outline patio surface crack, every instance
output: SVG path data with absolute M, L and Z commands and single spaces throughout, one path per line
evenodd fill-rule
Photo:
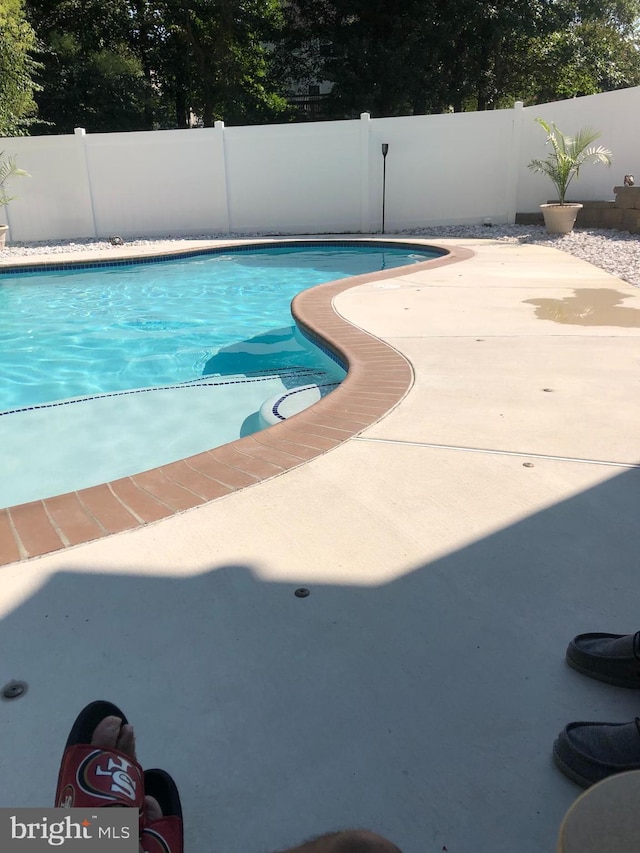
M 354 436 L 352 440 L 363 442 L 370 442 L 448 450 L 492 455 L 544 459 L 555 461 L 579 463 L 629 469 L 640 469 L 640 463 L 628 463 L 609 460 L 603 460 L 547 454 L 543 454 L 523 451 L 514 451 L 491 448 L 486 448 L 452 445 L 397 439 L 371 437 L 361 435 Z

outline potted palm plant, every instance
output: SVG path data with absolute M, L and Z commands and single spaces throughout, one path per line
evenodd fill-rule
M 547 144 L 551 145 L 552 150 L 546 159 L 534 159 L 529 164 L 529 169 L 548 176 L 556 188 L 558 195 L 558 202 L 540 205 L 548 233 L 565 234 L 572 230 L 578 213 L 582 206 L 578 203 L 567 203 L 565 199 L 567 190 L 574 177 L 579 177 L 580 168 L 586 163 L 600 163 L 610 166 L 612 162 L 611 151 L 601 146 L 594 146 L 593 142 L 599 137 L 600 133 L 587 129 L 582 129 L 573 137 L 567 136 L 558 129 L 554 123 L 548 123 L 540 118 L 535 119 L 547 133 Z
M 15 196 L 7 196 L 7 186 L 10 179 L 17 176 L 30 176 L 27 172 L 18 168 L 14 157 L 10 156 L 2 160 L 4 152 L 0 152 L 0 207 L 6 206 Z M 0 249 L 4 248 L 8 225 L 6 224 L 0 224 Z

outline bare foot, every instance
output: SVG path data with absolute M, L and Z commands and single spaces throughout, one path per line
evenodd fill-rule
M 115 716 L 108 716 L 101 721 L 94 731 L 91 744 L 107 749 L 114 748 L 136 759 L 135 744 L 135 738 L 133 728 L 130 724 L 123 724 L 121 719 Z
M 128 755 L 137 760 L 135 748 L 135 737 L 133 727 L 129 724 L 123 724 L 121 718 L 114 716 L 110 716 L 103 719 L 98 725 L 94 731 L 91 744 L 107 749 L 116 749 Z M 144 813 L 148 823 L 162 818 L 162 811 L 156 799 L 150 796 L 145 796 L 144 807 Z

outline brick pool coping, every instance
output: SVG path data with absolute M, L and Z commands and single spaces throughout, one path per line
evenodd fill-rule
M 292 303 L 292 313 L 301 330 L 348 365 L 348 375 L 338 388 L 306 410 L 250 436 L 150 470 L 88 488 L 0 510 L 0 565 L 22 561 L 158 521 L 279 475 L 326 453 L 376 422 L 398 404 L 413 385 L 413 369 L 405 357 L 389 345 L 340 317 L 333 308 L 333 299 L 345 290 L 367 283 L 400 277 L 408 268 L 396 268 L 319 285 L 296 296 Z M 475 254 L 467 248 L 446 246 L 447 255 L 409 267 L 412 274 L 467 259 Z M 399 244 L 426 245 L 407 239 L 392 241 Z M 357 242 L 351 240 L 333 241 L 323 238 L 322 242 Z M 52 262 L 37 264 L 46 270 Z M 435 248 L 446 248 L 430 242 Z

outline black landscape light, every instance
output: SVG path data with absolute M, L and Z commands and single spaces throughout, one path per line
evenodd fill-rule
M 382 233 L 385 234 L 385 210 L 386 188 L 386 159 L 389 148 L 389 143 L 382 143 L 381 147 L 383 159 L 383 181 L 382 204 Z

